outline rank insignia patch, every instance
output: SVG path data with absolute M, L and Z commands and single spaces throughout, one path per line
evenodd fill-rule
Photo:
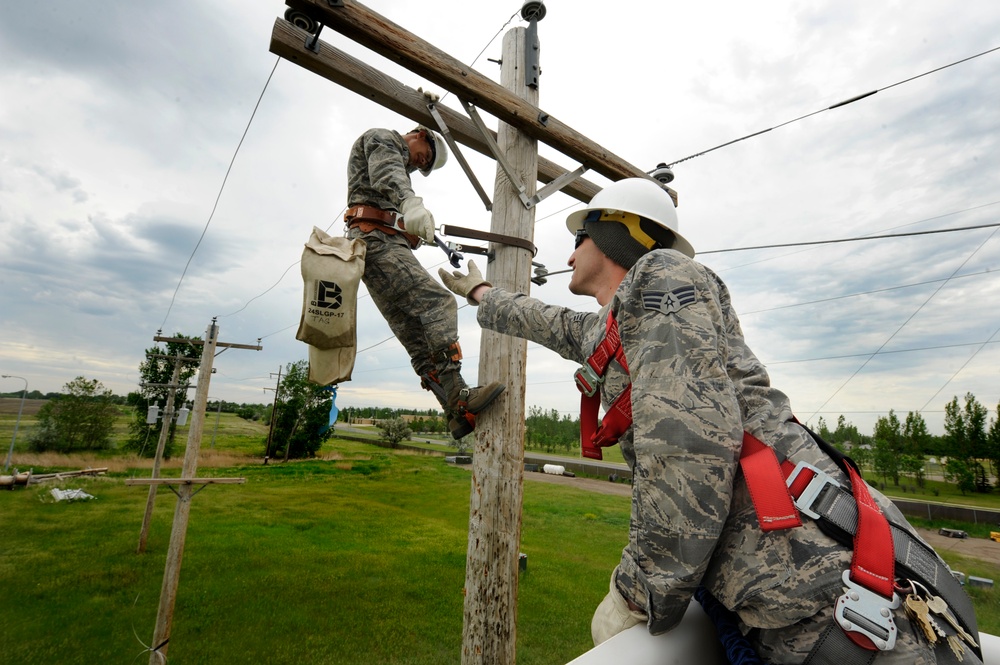
M 666 314 L 671 314 L 694 302 L 696 298 L 695 286 L 691 285 L 685 285 L 669 291 L 647 290 L 642 291 L 643 307 L 648 310 L 657 311 Z

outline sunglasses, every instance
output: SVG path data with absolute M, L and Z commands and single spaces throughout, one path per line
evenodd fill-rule
M 584 228 L 580 228 L 582 229 L 577 230 L 575 238 L 574 250 L 578 248 L 582 243 L 585 238 L 589 237 L 587 232 Z

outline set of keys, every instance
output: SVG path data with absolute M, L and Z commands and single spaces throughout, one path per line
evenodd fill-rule
M 946 642 L 959 662 L 963 661 L 966 643 L 973 647 L 979 647 L 974 639 L 959 623 L 950 610 L 946 602 L 939 596 L 933 594 L 917 582 L 910 581 L 911 588 L 903 603 L 906 614 L 914 624 L 918 626 L 930 645 L 935 646 L 942 641 Z M 943 630 L 936 617 L 945 621 L 955 632 L 949 634 Z

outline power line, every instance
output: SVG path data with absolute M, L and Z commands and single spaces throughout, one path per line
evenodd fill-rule
M 764 249 L 796 247 L 831 244 L 871 240 L 891 239 L 917 236 L 930 235 L 1000 227 L 1000 223 L 989 223 L 991 224 L 976 225 L 972 226 L 894 234 L 874 235 L 817 241 L 810 241 L 790 243 L 783 243 L 714 250 L 699 252 L 699 255 Z
M 237 155 L 248 132 L 264 94 L 280 60 L 280 56 L 276 61 L 266 81 L 251 115 L 229 164 L 208 219 L 196 244 L 186 263 L 172 297 L 164 319 L 160 326 L 160 330 L 164 329 L 180 288 L 189 267 L 201 243 L 205 236 L 214 216 Z
M 996 344 L 1000 342 L 991 341 L 998 333 L 994 333 L 990 338 L 983 342 L 977 342 L 909 348 L 905 349 L 898 349 L 887 351 L 881 349 L 873 353 L 865 353 L 847 354 L 790 360 L 770 361 L 764 364 L 769 366 L 773 365 L 792 364 L 846 359 L 870 356 L 908 353 L 932 350 L 937 350 L 975 346 L 979 346 L 980 350 L 988 344 Z
M 965 368 L 979 353 L 987 344 L 992 343 L 993 338 L 1000 332 L 1000 327 L 985 341 L 979 347 L 945 383 L 927 401 L 924 406 L 925 407 L 950 383 L 954 380 L 957 375 L 962 372 Z
M 829 302 L 842 299 L 846 299 L 865 295 L 869 295 L 937 283 L 951 279 L 955 280 L 970 277 L 995 273 L 997 269 L 988 269 L 983 271 L 950 277 L 882 288 L 868 291 L 846 294 L 815 300 L 776 306 L 763 309 L 740 312 L 741 318 L 754 314 L 769 312 L 773 311 Z
M 732 140 L 709 149 L 672 162 L 665 166 L 669 167 L 709 153 L 722 148 L 791 124 L 823 112 L 839 108 L 868 97 L 880 92 L 912 81 L 922 77 L 985 55 L 995 51 L 1000 50 L 1000 46 L 985 51 L 897 82 L 884 87 L 860 94 L 822 109 L 817 110 L 757 132 Z
M 807 420 L 811 419 L 818 411 L 824 407 L 852 380 L 860 373 L 875 356 L 879 354 L 892 339 L 921 311 L 944 287 L 982 248 L 998 232 L 995 229 L 953 272 L 951 276 L 943 282 L 938 287 L 886 340 L 879 348 L 867 358 L 863 364 L 859 367 L 855 371 Z

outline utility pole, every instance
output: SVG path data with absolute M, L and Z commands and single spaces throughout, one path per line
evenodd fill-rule
M 502 86 L 355 0 L 285 0 L 289 11 L 274 23 L 270 51 L 422 124 L 440 129 L 458 157 L 459 149 L 452 140 L 494 157 L 504 173 L 497 172 L 493 202 L 487 200 L 473 173 L 462 166 L 493 215 L 488 278 L 497 286 L 528 293 L 531 265 L 531 244 L 534 205 L 557 190 L 588 203 L 599 189 L 578 176 L 590 168 L 613 181 L 644 176 L 663 188 L 677 204 L 677 192 L 537 107 L 537 23 L 546 13 L 541 0 L 527 0 L 520 13 L 530 27 L 511 30 L 503 39 Z M 477 420 L 464 610 L 463 663 L 510 665 L 515 660 L 517 579 L 523 482 L 523 439 L 526 342 L 484 332 L 479 369 L 479 382 L 501 381 L 508 386 L 502 398 Z M 465 118 L 394 79 L 319 40 L 325 26 L 404 67 L 456 97 L 470 118 Z M 537 140 L 544 143 L 580 164 L 573 172 L 537 156 Z M 502 123 L 496 135 L 483 124 L 478 109 L 488 112 Z M 547 184 L 536 192 L 536 180 Z
M 24 388 L 22 392 L 22 396 L 20 401 L 20 405 L 9 450 L 4 465 L 4 472 L 6 472 L 10 465 L 20 421 L 23 410 L 24 403 L 28 387 L 28 380 L 22 377 L 11 375 L 2 375 L 2 378 L 16 378 L 24 381 Z
M 181 367 L 184 360 L 190 362 L 195 359 L 185 358 L 178 352 L 174 358 L 174 366 L 170 383 L 166 385 L 169 391 L 162 415 L 161 425 L 151 478 L 159 478 L 160 467 L 174 413 L 174 402 L 176 390 L 181 387 L 179 383 Z M 137 553 L 145 552 L 149 528 L 154 508 L 158 485 L 150 484 L 145 512 L 141 528 Z M 156 358 L 168 358 L 170 356 L 152 355 Z
M 218 341 L 218 328 L 214 318 L 206 330 L 198 373 L 198 380 L 184 460 L 180 478 L 133 479 L 126 481 L 126 485 L 157 485 L 162 484 L 170 486 L 178 497 L 167 554 L 158 610 L 150 654 L 149 665 L 161 665 L 166 659 L 178 586 L 192 499 L 207 484 L 240 484 L 246 481 L 242 478 L 200 478 L 196 477 L 210 381 L 216 349 L 220 347 L 260 350 L 259 346 L 222 343 Z M 176 339 L 156 336 L 155 341 L 181 341 Z M 190 343 L 199 343 L 191 340 L 183 340 Z
M 524 406 L 527 341 L 484 329 L 481 339 L 479 383 L 502 382 L 508 387 L 499 403 L 477 417 L 475 454 L 472 459 L 472 482 L 465 590 L 462 665 L 511 664 L 515 663 L 518 571 L 523 491 Z M 537 166 L 537 142 L 511 125 L 500 122 L 497 144 L 513 172 L 510 176 L 498 165 L 496 173 L 491 232 L 533 240 L 534 207 L 526 208 L 519 198 L 519 187 L 525 187 L 527 197 L 534 194 Z M 538 44 L 527 44 L 529 32 L 520 26 L 507 32 L 503 41 L 501 85 L 532 105 L 537 105 L 538 89 L 527 84 L 525 55 Z M 494 260 L 489 263 L 486 274 L 491 283 L 511 291 L 527 293 L 530 287 L 532 253 L 521 247 L 493 244 Z
M 281 379 L 281 373 L 282 369 L 279 365 L 279 370 L 277 373 L 277 380 L 276 387 L 273 389 L 275 393 L 269 425 L 269 430 L 266 445 L 264 464 L 266 465 L 269 460 L 272 440 L 277 411 L 277 403 L 279 395 Z M 271 373 L 272 378 L 276 373 Z M 268 390 L 270 388 L 264 388 L 264 390 Z

